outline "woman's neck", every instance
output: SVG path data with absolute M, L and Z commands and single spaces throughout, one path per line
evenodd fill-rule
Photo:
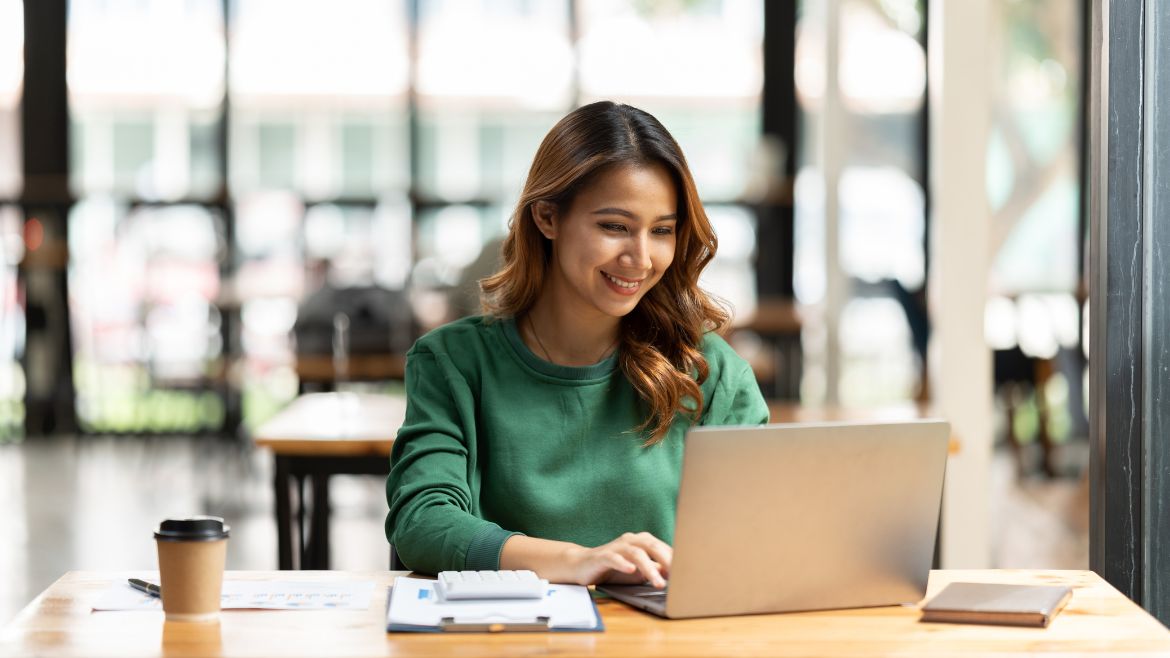
M 579 313 L 565 304 L 553 302 L 548 295 L 543 294 L 524 317 L 517 318 L 519 332 L 533 353 L 555 364 L 569 366 L 585 366 L 592 365 L 602 360 L 612 352 L 618 341 L 620 320 L 600 313 Z

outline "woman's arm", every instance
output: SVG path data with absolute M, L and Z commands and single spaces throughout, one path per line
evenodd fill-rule
M 388 515 L 386 524 L 387 538 L 396 547 L 403 563 L 412 570 L 429 573 L 446 570 L 495 569 L 503 542 L 513 533 L 475 515 L 476 498 L 469 475 L 475 461 L 474 420 L 474 400 L 464 381 L 444 357 L 417 346 L 408 355 L 406 370 L 407 404 L 406 418 L 394 444 L 387 484 Z
M 668 578 L 672 556 L 672 548 L 648 532 L 624 534 L 609 543 L 591 549 L 572 543 L 534 538 L 521 535 L 513 535 L 504 542 L 500 557 L 500 568 L 510 570 L 531 570 L 552 582 L 573 583 L 588 585 L 605 582 L 637 584 L 646 581 L 656 587 L 664 587 Z

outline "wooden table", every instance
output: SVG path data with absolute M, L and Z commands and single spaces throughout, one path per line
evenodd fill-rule
M 289 658 L 304 656 L 421 656 L 458 655 L 464 657 L 540 655 L 575 656 L 827 656 L 989 656 L 1013 655 L 1170 656 L 1170 631 L 1091 571 L 1000 571 L 932 571 L 928 597 L 952 580 L 1072 585 L 1075 589 L 1071 602 L 1047 629 L 920 623 L 915 607 L 893 607 L 673 621 L 663 620 L 610 600 L 598 601 L 606 632 L 490 635 L 390 634 L 384 633 L 384 596 L 396 572 L 228 572 L 227 579 L 270 579 L 315 581 L 374 580 L 377 584 L 368 609 L 361 611 L 224 611 L 218 625 L 164 623 L 162 612 L 91 612 L 90 605 L 110 583 L 133 575 L 153 577 L 153 573 L 69 572 L 28 605 L 10 625 L 0 631 L 0 656 L 120 657 L 159 656 L 266 656 Z
M 274 490 L 278 536 L 279 569 L 329 569 L 329 476 L 336 474 L 388 474 L 391 445 L 404 418 L 406 402 L 404 397 L 398 396 L 332 392 L 301 395 L 253 434 L 256 445 L 272 450 L 275 458 Z M 310 523 L 306 531 L 303 483 L 307 477 L 310 481 L 313 499 Z M 295 532 L 291 521 L 295 509 L 297 521 Z

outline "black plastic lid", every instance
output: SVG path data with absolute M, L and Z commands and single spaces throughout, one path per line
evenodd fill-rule
M 154 536 L 156 540 L 165 541 L 214 541 L 228 538 L 230 529 L 221 517 L 201 516 L 195 516 L 189 518 L 164 520 L 155 531 Z

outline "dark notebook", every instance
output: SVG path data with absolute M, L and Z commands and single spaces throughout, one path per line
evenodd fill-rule
M 959 623 L 990 624 L 1045 627 L 1070 599 L 1072 592 L 1070 587 L 973 583 L 951 583 L 923 606 L 921 621 Z

